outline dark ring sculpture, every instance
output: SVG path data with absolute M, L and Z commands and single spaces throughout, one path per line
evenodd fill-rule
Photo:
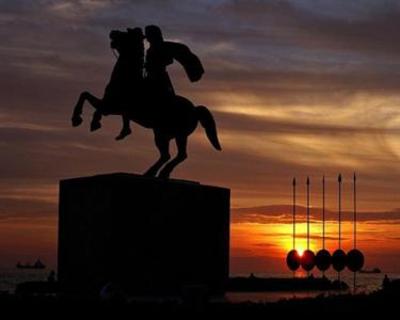
M 315 262 L 317 269 L 323 272 L 328 270 L 330 267 L 332 262 L 332 258 L 330 253 L 329 251 L 325 249 L 322 249 L 318 251 L 315 257 Z
M 301 265 L 304 270 L 308 272 L 312 270 L 315 266 L 315 255 L 313 251 L 309 250 L 305 250 L 302 255 L 301 258 Z
M 301 264 L 301 258 L 297 250 L 294 249 L 290 251 L 289 252 L 287 255 L 286 262 L 288 267 L 291 271 L 295 271 L 298 270 Z
M 341 249 L 337 249 L 332 255 L 332 265 L 334 270 L 338 272 L 340 272 L 344 270 L 347 264 L 347 256 L 345 252 Z
M 347 255 L 347 267 L 350 271 L 355 272 L 359 271 L 363 268 L 364 264 L 364 256 L 362 252 L 360 250 L 356 249 L 353 249 L 349 251 Z

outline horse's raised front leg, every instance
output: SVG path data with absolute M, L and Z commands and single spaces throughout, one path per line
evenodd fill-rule
M 176 157 L 165 165 L 165 166 L 161 171 L 159 175 L 160 178 L 169 178 L 170 175 L 174 168 L 180 163 L 184 161 L 187 157 L 187 136 L 183 136 L 179 137 L 176 137 L 176 143 L 178 151 L 178 153 Z
M 146 171 L 144 175 L 147 176 L 154 177 L 156 176 L 159 169 L 170 159 L 169 148 L 169 138 L 164 136 L 160 134 L 155 133 L 155 142 L 158 149 L 160 153 L 160 158 Z
M 85 101 L 87 97 L 88 92 L 85 91 L 81 93 L 77 102 L 74 108 L 71 121 L 72 121 L 72 125 L 75 127 L 79 126 L 83 121 L 82 117 L 81 116 L 83 110 L 83 106 Z
M 101 111 L 102 104 L 102 100 L 96 97 L 90 93 L 86 91 L 85 91 L 83 92 L 82 92 L 74 109 L 72 119 L 72 125 L 75 126 L 79 126 L 82 122 L 83 121 L 81 116 L 83 109 L 84 102 L 87 100 L 96 110 L 93 116 L 92 122 L 91 125 L 91 130 L 93 131 L 99 129 L 101 126 L 100 122 L 102 114 Z

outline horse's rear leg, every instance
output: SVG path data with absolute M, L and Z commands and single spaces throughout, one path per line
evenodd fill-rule
M 169 178 L 170 175 L 174 168 L 180 163 L 184 161 L 187 157 L 187 136 L 179 136 L 181 137 L 176 137 L 176 144 L 178 149 L 178 153 L 176 157 L 168 163 L 165 166 L 161 171 L 159 175 L 160 178 Z
M 160 158 L 146 171 L 144 175 L 147 176 L 155 177 L 156 176 L 159 169 L 170 159 L 169 148 L 169 138 L 162 135 L 156 133 L 155 136 L 155 141 L 156 145 L 159 150 L 160 154 Z
M 102 100 L 89 93 L 88 94 L 86 98 L 87 100 L 96 110 L 93 115 L 90 127 L 90 130 L 93 131 L 100 129 L 101 127 L 102 112 L 103 102 Z

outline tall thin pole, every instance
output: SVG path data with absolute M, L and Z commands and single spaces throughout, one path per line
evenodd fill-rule
M 341 190 L 342 180 L 342 176 L 340 173 L 338 176 L 338 216 L 338 237 L 339 251 L 341 248 Z M 338 277 L 339 285 L 341 285 L 340 283 L 341 279 L 340 275 L 340 271 L 338 271 Z
M 353 180 L 353 204 L 354 208 L 353 217 L 354 222 L 353 225 L 353 233 L 354 248 L 356 248 L 356 214 L 357 210 L 356 205 L 356 174 L 354 171 Z
M 354 248 L 356 248 L 356 174 L 354 171 L 353 178 L 353 234 Z M 355 295 L 356 291 L 356 272 L 354 272 L 353 275 L 353 292 Z
M 338 235 L 339 249 L 341 249 L 341 190 L 342 178 L 341 174 L 339 174 L 338 179 L 338 216 L 339 214 L 338 223 L 339 233 Z
M 323 249 L 325 249 L 325 176 L 323 176 L 322 185 L 322 225 L 323 223 L 322 227 L 323 245 Z
M 310 180 L 308 176 L 307 179 L 307 250 L 309 250 L 309 245 L 310 227 L 309 223 L 310 211 Z
M 292 186 L 293 188 L 293 211 L 292 209 L 293 215 L 293 249 L 296 249 L 296 241 L 295 243 L 296 235 L 296 203 L 296 178 L 293 178 Z

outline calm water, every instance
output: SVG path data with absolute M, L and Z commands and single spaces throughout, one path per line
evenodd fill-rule
M 341 272 L 341 280 L 345 282 L 349 285 L 350 289 L 346 291 L 304 291 L 306 292 L 301 291 L 257 292 L 228 292 L 226 296 L 227 299 L 232 302 L 243 302 L 247 301 L 256 302 L 274 302 L 282 299 L 299 298 L 314 297 L 322 294 L 326 295 L 335 294 L 360 293 L 368 293 L 380 289 L 385 273 L 375 274 L 356 274 L 356 287 L 355 292 L 353 286 L 354 282 L 353 273 L 347 272 Z M 258 274 L 255 276 L 272 277 L 289 277 L 293 276 L 287 273 L 281 274 Z M 329 279 L 334 280 L 338 278 L 337 273 L 333 272 L 329 272 L 325 274 Z M 388 277 L 391 279 L 400 279 L 400 274 L 388 273 Z M 320 275 L 317 271 L 314 276 L 319 277 Z
M 317 291 L 307 292 L 295 291 L 291 292 L 285 291 L 287 292 L 228 292 L 226 295 L 227 300 L 234 302 L 242 302 L 246 301 L 259 302 L 272 302 L 282 299 L 310 297 L 316 296 L 322 294 L 337 294 L 337 292 L 325 292 Z M 37 270 L 28 270 L 12 268 L 0 268 L 0 292 L 3 291 L 14 292 L 15 288 L 17 284 L 26 281 L 45 281 L 51 269 Z M 370 292 L 379 289 L 381 286 L 384 275 L 383 273 L 379 274 L 357 274 L 356 283 L 356 292 Z M 347 283 L 351 287 L 350 292 L 353 292 L 353 274 L 348 272 L 343 272 L 341 275 L 341 279 Z M 257 276 L 270 277 L 292 277 L 288 272 L 283 274 L 257 274 Z M 337 274 L 333 273 L 327 273 L 327 277 L 331 279 L 337 279 Z M 388 274 L 389 278 L 394 279 L 400 278 L 400 274 Z M 319 276 L 316 272 L 314 275 Z

